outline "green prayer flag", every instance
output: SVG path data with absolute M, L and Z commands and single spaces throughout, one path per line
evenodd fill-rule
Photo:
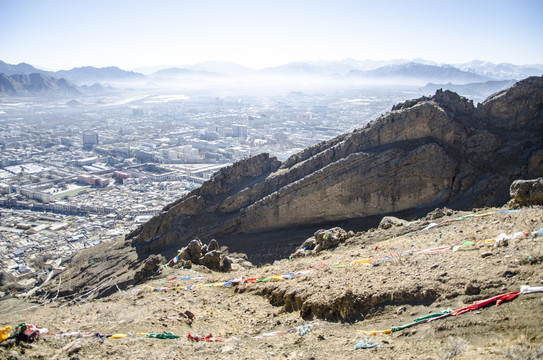
M 169 332 L 164 332 L 160 333 L 151 333 L 145 336 L 145 337 L 149 338 L 168 339 L 175 339 L 181 337 L 178 335 L 173 334 L 175 333 Z

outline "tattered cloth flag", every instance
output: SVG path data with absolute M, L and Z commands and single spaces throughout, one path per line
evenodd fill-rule
M 480 308 L 484 307 L 492 303 L 496 302 L 496 306 L 499 306 L 503 302 L 513 300 L 522 292 L 518 291 L 508 293 L 499 295 L 485 300 L 476 301 L 471 305 L 451 312 L 451 316 L 457 316 L 470 311 L 476 310 Z
M 318 324 L 317 323 L 309 322 L 295 328 L 298 332 L 300 336 L 303 336 L 314 330 Z
M 357 331 L 365 335 L 372 336 L 382 334 L 388 334 L 394 332 L 400 331 L 429 321 L 449 315 L 452 311 L 451 309 L 447 309 L 440 312 L 430 314 L 416 318 L 413 322 L 399 326 L 384 330 L 372 331 L 367 331 L 359 330 Z
M 260 339 L 268 337 L 290 333 L 298 332 L 300 336 L 303 336 L 312 331 L 318 326 L 318 322 L 308 322 L 301 325 L 287 330 L 274 332 L 266 333 L 253 337 L 255 339 Z
M 294 257 L 298 255 L 298 254 L 303 252 L 309 248 L 309 245 L 301 249 L 296 250 L 296 251 L 289 256 L 289 260 L 290 260 Z
M 150 338 L 167 339 L 176 339 L 180 337 L 180 336 L 175 334 L 172 332 L 163 332 L 161 333 L 152 333 L 145 335 L 146 338 Z
M 462 248 L 472 245 L 476 244 L 475 243 L 471 241 L 465 241 L 463 244 L 454 246 L 452 247 L 452 251 L 455 252 Z
M 379 343 L 374 343 L 366 342 L 363 340 L 359 340 L 359 341 L 355 346 L 355 350 L 362 349 L 366 349 L 378 347 L 382 347 L 383 346 Z
M 31 324 L 22 323 L 16 326 L 14 334 L 9 338 L 15 338 L 22 341 L 28 342 L 32 342 L 38 338 L 40 334 L 45 334 L 49 331 L 46 329 L 39 329 L 36 325 Z
M 223 339 L 215 338 L 210 334 L 204 337 L 194 336 L 189 333 L 187 336 L 187 338 L 193 341 L 200 342 L 198 341 L 211 342 L 221 342 L 226 341 Z
M 443 311 L 439 313 L 430 314 L 422 317 L 416 318 L 414 322 L 384 330 L 372 331 L 368 331 L 358 330 L 358 332 L 371 336 L 381 334 L 388 334 L 408 328 L 417 325 L 451 316 L 457 316 L 486 306 L 495 302 L 497 307 L 503 302 L 515 299 L 522 292 L 518 291 L 512 292 L 503 294 L 483 300 L 475 301 L 472 305 L 452 311 L 449 309 Z M 527 287 L 524 291 L 536 290 L 540 289 Z
M 543 292 L 543 286 L 538 287 L 534 287 L 526 285 L 522 285 L 520 289 L 521 294 L 527 294 L 539 292 Z
M 0 343 L 4 341 L 9 338 L 9 335 L 11 331 L 11 326 L 7 325 L 9 326 L 3 327 L 5 328 L 0 329 Z

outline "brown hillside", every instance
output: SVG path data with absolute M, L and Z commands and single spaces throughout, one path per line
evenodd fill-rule
M 310 256 L 279 260 L 272 265 L 219 274 L 198 266 L 191 270 L 167 267 L 162 274 L 145 284 L 116 293 L 105 299 L 97 299 L 94 293 L 79 294 L 74 300 L 62 299 L 42 306 L 13 299 L 2 301 L 1 326 L 30 323 L 58 335 L 44 335 L 31 344 L 9 340 L 0 345 L 0 358 L 13 359 L 169 359 L 173 358 L 208 359 L 353 359 L 357 358 L 402 359 L 532 359 L 542 355 L 543 293 L 523 294 L 496 307 L 492 305 L 460 315 L 422 324 L 386 335 L 366 336 L 357 330 L 382 330 L 412 322 L 415 318 L 448 309 L 460 309 L 476 301 L 519 290 L 522 285 L 543 286 L 543 237 L 532 233 L 543 227 L 543 208 L 532 207 L 513 212 L 506 208 L 491 208 L 462 212 L 448 210 L 431 212 L 427 217 L 403 226 L 370 230 L 355 234 L 337 247 Z M 463 244 L 468 240 L 474 243 L 454 251 L 416 253 L 417 250 Z M 173 332 L 181 338 L 164 340 L 144 337 L 137 333 Z M 225 281 L 239 278 L 247 280 L 258 277 L 261 281 L 221 287 Z M 225 342 L 194 342 L 188 335 L 204 337 L 209 334 Z M 367 344 L 380 343 L 381 347 L 354 350 L 360 341 Z M 124 338 L 99 338 L 94 333 L 129 335 Z M 296 273 L 289 279 L 265 279 L 272 275 Z M 183 288 L 199 284 L 214 284 L 189 290 Z M 380 257 L 369 264 L 355 261 Z M 73 336 L 77 330 L 90 337 Z M 440 225 L 421 232 L 432 223 Z M 496 240 L 506 236 L 512 237 L 505 242 Z M 310 331 L 301 337 L 299 330 Z

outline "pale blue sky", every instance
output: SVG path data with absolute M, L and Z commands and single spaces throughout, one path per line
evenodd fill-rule
M 265 1 L 211 0 L 0 0 L 0 60 L 10 63 L 26 62 L 33 65 L 55 70 L 87 65 L 99 67 L 115 65 L 125 69 L 144 66 L 192 64 L 203 61 L 231 61 L 254 68 L 259 68 L 303 60 L 340 60 L 345 58 L 382 60 L 419 58 L 448 63 L 468 62 L 474 59 L 521 64 L 543 63 L 543 0 L 482 1 L 472 0 L 429 1 L 423 0 L 389 1 L 385 0 L 365 1 L 332 0 L 328 1 L 282 0 Z

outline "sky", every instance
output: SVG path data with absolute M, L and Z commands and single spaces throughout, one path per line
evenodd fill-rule
M 24 62 L 48 70 L 70 69 L 81 66 L 117 66 L 127 70 L 145 66 L 177 66 L 208 61 L 227 61 L 258 69 L 299 61 L 358 59 L 384 60 L 421 58 L 441 63 L 463 63 L 476 59 L 498 63 L 505 62 L 517 64 L 543 64 L 543 0 L 431 0 L 328 0 L 273 0 L 269 1 L 247 0 L 0 0 L 0 60 L 12 64 Z

